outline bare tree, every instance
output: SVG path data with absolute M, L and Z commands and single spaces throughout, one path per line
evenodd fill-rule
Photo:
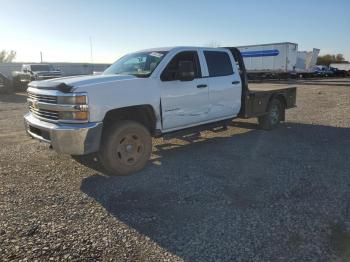
M 335 58 L 336 61 L 340 62 L 345 61 L 343 54 L 337 54 Z
M 345 61 L 343 54 L 338 54 L 334 55 L 330 54 L 325 54 L 327 55 L 320 56 L 318 57 L 317 62 L 318 65 L 324 65 L 328 66 L 332 63 L 343 62 Z
M 9 51 L 3 50 L 0 53 L 0 63 L 9 63 L 13 61 L 15 59 L 16 55 L 16 51 L 12 50 Z

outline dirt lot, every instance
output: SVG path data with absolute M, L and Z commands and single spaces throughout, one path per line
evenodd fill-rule
M 0 95 L 0 260 L 44 261 L 55 260 L 96 261 L 269 261 L 350 261 L 350 81 L 342 80 L 302 81 L 298 90 L 298 107 L 287 112 L 287 121 L 277 129 L 269 132 L 258 130 L 255 120 L 246 121 L 236 120 L 226 132 L 207 132 L 193 142 L 176 139 L 164 142 L 160 140 L 154 141 L 154 156 L 145 170 L 130 177 L 109 177 L 76 162 L 68 156 L 56 154 L 45 145 L 30 139 L 24 134 L 22 116 L 26 112 L 25 95 Z

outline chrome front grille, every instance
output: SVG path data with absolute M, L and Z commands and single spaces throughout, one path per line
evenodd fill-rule
M 28 91 L 28 98 L 27 98 L 29 110 L 32 115 L 33 116 L 41 120 L 54 123 L 87 123 L 89 116 L 88 110 L 87 97 L 86 93 L 71 93 L 67 94 L 59 91 L 53 90 L 49 92 L 46 90 L 40 90 L 29 86 Z M 84 96 L 85 102 L 81 105 L 75 96 Z M 78 113 L 83 112 L 85 113 Z
M 28 98 L 31 100 L 41 102 L 55 104 L 57 104 L 57 96 L 53 96 L 47 95 L 36 94 L 28 92 Z
M 36 94 L 29 92 L 28 93 L 28 99 L 29 111 L 35 116 L 40 119 L 50 121 L 56 121 L 59 119 L 59 115 L 58 111 L 49 110 L 37 107 L 38 103 L 57 104 L 57 96 L 45 95 L 40 94 Z
M 52 120 L 58 120 L 59 118 L 59 113 L 56 111 L 47 110 L 36 108 L 32 106 L 29 106 L 29 109 L 31 113 L 39 118 L 47 119 Z

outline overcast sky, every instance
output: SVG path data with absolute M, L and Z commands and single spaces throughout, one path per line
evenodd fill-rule
M 350 0 L 344 0 L 254 0 L 221 0 L 204 1 L 176 0 L 117 1 L 73 0 L 46 1 L 40 0 L 0 0 L 0 50 L 4 49 L 17 51 L 16 61 L 39 61 L 42 50 L 44 61 L 91 62 L 89 37 L 92 38 L 93 62 L 110 63 L 126 53 L 152 47 L 183 45 L 208 46 L 214 43 L 223 46 L 232 46 L 278 42 L 294 42 L 299 44 L 299 50 L 311 50 L 315 47 L 321 49 L 321 54 L 330 53 L 343 53 L 346 59 L 350 60 Z

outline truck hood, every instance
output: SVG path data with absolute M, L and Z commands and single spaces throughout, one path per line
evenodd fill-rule
M 126 75 L 89 75 L 85 76 L 77 76 L 65 77 L 40 81 L 33 81 L 28 86 L 40 89 L 53 90 L 59 90 L 63 92 L 71 92 L 75 89 L 82 86 L 89 85 L 96 85 L 107 82 L 125 81 L 126 80 L 136 79 L 136 76 Z

